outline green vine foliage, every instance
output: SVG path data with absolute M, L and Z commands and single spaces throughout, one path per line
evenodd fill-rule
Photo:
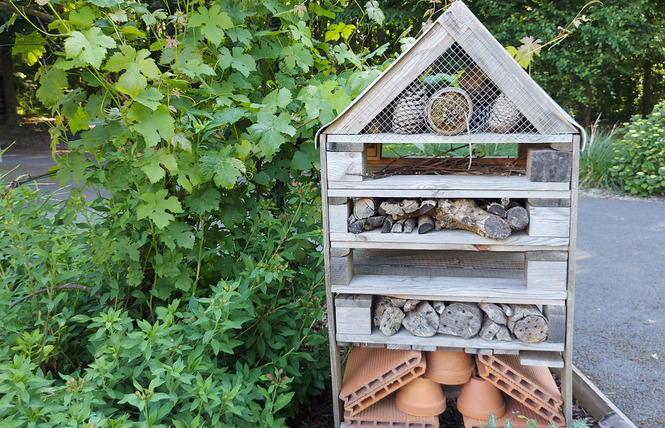
M 107 0 L 41 2 L 35 2 L 56 18 L 47 28 L 28 36 L 47 47 L 21 51 L 40 60 L 38 99 L 50 108 L 55 119 L 51 132 L 53 146 L 66 144 L 68 154 L 58 159 L 57 180 L 62 186 L 73 181 L 93 188 L 99 197 L 88 201 L 78 186 L 64 202 L 23 186 L 0 199 L 0 245 L 12 252 L 0 254 L 3 345 L 0 349 L 0 418 L 17 425 L 50 426 L 60 424 L 94 426 L 281 426 L 313 392 L 322 389 L 329 372 L 325 326 L 318 154 L 313 142 L 315 131 L 334 118 L 379 72 L 368 64 L 382 52 L 353 52 L 345 41 L 347 27 L 326 28 L 340 8 L 326 0 L 298 4 L 283 0 L 162 3 L 158 5 Z M 367 2 L 377 23 L 381 17 L 376 2 Z M 317 36 L 309 28 L 327 29 Z
M 640 196 L 665 195 L 665 102 L 661 102 L 655 106 L 654 110 L 645 119 L 638 115 L 632 117 L 630 122 L 625 124 L 622 130 L 623 136 L 617 143 L 611 173 L 623 186 L 625 190 L 631 194 Z

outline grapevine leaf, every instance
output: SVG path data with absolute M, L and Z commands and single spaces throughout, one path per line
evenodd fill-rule
M 291 119 L 290 114 L 284 112 L 277 116 L 270 113 L 261 111 L 258 115 L 256 124 L 251 125 L 248 129 L 266 158 L 270 161 L 279 148 L 286 140 L 284 134 L 291 136 L 295 136 L 296 130 L 290 123 Z
M 213 180 L 216 186 L 223 188 L 231 188 L 235 185 L 237 180 L 246 170 L 244 163 L 238 159 L 230 156 L 226 153 L 228 150 L 220 152 L 211 152 L 201 158 L 201 172 L 204 180 Z
M 246 77 L 248 77 L 250 72 L 256 68 L 256 64 L 254 59 L 251 55 L 245 54 L 243 48 L 236 46 L 230 51 L 226 48 L 221 48 L 219 55 L 218 53 L 220 66 L 224 69 L 231 67 L 241 73 Z
M 137 219 L 150 218 L 160 230 L 164 228 L 175 218 L 171 213 L 181 213 L 183 210 L 181 204 L 175 196 L 171 196 L 167 197 L 168 189 L 160 189 L 156 193 L 148 192 L 141 193 L 140 199 L 145 203 L 137 207 Z
M 173 138 L 175 123 L 170 111 L 168 107 L 162 104 L 157 107 L 154 111 L 140 104 L 134 103 L 128 113 L 128 117 L 135 120 L 134 129 L 141 134 L 144 138 L 148 147 L 152 147 L 156 145 L 163 139 L 169 141 Z
M 89 0 L 89 2 L 99 7 L 104 8 L 109 8 L 118 6 L 124 3 L 124 0 Z
M 143 90 L 134 99 L 135 101 L 140 103 L 154 111 L 160 104 L 159 102 L 164 96 L 157 88 L 153 87 L 148 88 Z
M 306 145 L 302 145 L 299 150 L 295 152 L 291 161 L 291 168 L 296 171 L 304 171 L 309 170 L 319 165 L 319 154 L 312 143 Z
M 171 144 L 175 147 L 180 148 L 180 149 L 188 152 L 192 152 L 192 144 L 184 133 L 180 132 L 180 133 L 175 134 L 171 140 Z
M 93 165 L 84 154 L 80 152 L 73 151 L 67 155 L 58 159 L 58 169 L 56 174 L 56 178 L 60 186 L 66 186 L 71 177 L 74 182 L 79 182 L 85 178 L 86 168 Z
M 172 250 L 177 246 L 189 249 L 193 248 L 194 242 L 193 233 L 194 233 L 191 226 L 182 222 L 172 222 L 164 229 L 160 235 L 161 239 L 168 248 Z
M 208 40 L 216 46 L 220 44 L 224 38 L 224 30 L 232 28 L 234 26 L 229 16 L 226 12 L 221 12 L 221 4 L 215 4 L 209 10 L 202 6 L 198 8 L 198 11 L 193 12 L 189 18 L 187 23 L 188 27 L 193 28 L 199 27 L 202 35 Z
M 142 156 L 136 160 L 136 164 L 146 175 L 151 183 L 157 182 L 164 178 L 166 173 L 165 169 L 172 173 L 176 173 L 178 169 L 177 161 L 174 155 L 167 153 L 164 148 L 160 148 L 157 152 L 149 148 Z
M 328 29 L 325 34 L 325 41 L 336 41 L 340 39 L 340 37 L 346 39 L 352 34 L 356 27 L 351 24 L 347 24 L 340 22 L 329 25 Z
M 201 58 L 192 58 L 185 63 L 181 68 L 181 71 L 187 76 L 194 79 L 202 75 L 214 76 L 215 74 L 213 68 L 206 64 L 201 61 Z
M 68 87 L 67 73 L 63 70 L 52 66 L 43 78 L 40 88 L 36 92 L 37 98 L 45 105 L 50 106 L 55 104 L 62 95 L 62 89 Z
M 311 85 L 301 90 L 298 99 L 304 102 L 308 120 L 319 118 L 322 123 L 327 123 L 333 120 L 336 115 L 335 111 L 340 113 L 350 102 L 350 98 L 345 90 L 338 88 L 337 82 L 330 80 L 318 86 Z M 337 92 L 333 92 L 336 88 Z
M 112 38 L 103 34 L 101 29 L 97 27 L 93 27 L 84 32 L 76 31 L 72 32 L 65 42 L 65 48 L 66 58 L 69 59 L 77 57 L 86 63 L 91 65 L 96 68 L 100 67 L 102 61 L 105 57 L 108 49 L 114 48 L 116 44 Z
M 204 190 L 197 190 L 192 194 L 187 196 L 184 201 L 186 206 L 193 212 L 198 215 L 203 215 L 214 210 L 219 208 L 220 198 L 220 193 L 214 188 L 208 187 Z
M 27 35 L 16 34 L 15 44 L 11 51 L 13 55 L 20 55 L 25 59 L 29 66 L 34 64 L 43 56 L 41 55 L 47 51 L 43 45 L 47 42 L 37 31 L 34 31 Z
M 69 18 L 69 22 L 79 29 L 84 30 L 92 27 L 95 19 L 95 15 L 93 11 L 90 7 L 86 6 L 77 11 L 76 10 L 70 11 Z
M 218 122 L 220 126 L 227 125 L 227 124 L 231 125 L 248 116 L 248 112 L 246 108 L 238 107 L 229 107 L 217 112 L 213 115 L 214 119 Z
M 107 62 L 105 69 L 114 72 L 126 71 L 120 77 L 116 85 L 118 90 L 133 97 L 137 96 L 147 85 L 147 78 L 154 79 L 160 76 L 160 72 L 153 59 L 149 58 L 150 52 L 144 48 L 137 52 L 132 46 L 121 46 L 120 52 L 115 53 Z
M 366 3 L 365 6 L 366 11 L 369 18 L 370 19 L 380 26 L 382 25 L 385 18 L 384 14 L 380 7 L 378 0 L 371 0 Z

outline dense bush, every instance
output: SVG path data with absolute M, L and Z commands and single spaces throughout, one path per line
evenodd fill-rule
M 640 196 L 665 195 L 665 102 L 658 103 L 652 113 L 645 118 L 638 116 L 633 116 L 630 122 L 625 124 L 622 130 L 623 136 L 618 142 L 613 161 L 612 173 L 622 184 L 624 189 L 631 194 Z
M 35 94 L 56 116 L 51 132 L 54 144 L 67 144 L 68 154 L 58 160 L 57 180 L 63 185 L 72 180 L 93 187 L 100 197 L 88 202 L 76 188 L 65 203 L 19 187 L 0 202 L 0 245 L 9 250 L 1 255 L 2 352 L 0 356 L 0 419 L 18 424 L 120 426 L 212 426 L 279 426 L 329 376 L 325 327 L 320 204 L 318 182 L 318 153 L 313 144 L 314 131 L 332 120 L 378 73 L 364 64 L 378 52 L 353 52 L 345 41 L 348 35 L 344 25 L 327 28 L 324 42 L 313 36 L 310 27 L 326 28 L 338 8 L 328 1 L 294 4 L 288 1 L 250 2 L 178 2 L 155 6 L 111 0 L 70 1 L 36 2 L 54 17 L 48 27 L 29 35 L 36 45 L 21 52 L 41 59 L 40 87 Z M 371 15 L 380 18 L 374 1 Z

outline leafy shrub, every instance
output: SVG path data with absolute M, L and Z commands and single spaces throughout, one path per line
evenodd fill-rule
M 620 186 L 612 171 L 612 168 L 615 155 L 617 135 L 613 129 L 611 130 L 600 130 L 595 132 L 588 142 L 585 148 L 580 154 L 580 186 L 590 188 L 599 188 L 611 190 L 618 190 Z
M 612 168 L 612 175 L 622 183 L 624 189 L 631 194 L 640 196 L 665 195 L 665 102 L 661 102 L 655 106 L 651 114 L 644 118 L 633 116 L 623 129 L 623 137 L 618 141 Z

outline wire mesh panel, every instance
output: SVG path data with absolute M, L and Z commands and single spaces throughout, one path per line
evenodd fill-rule
M 487 70 L 483 70 L 458 44 L 454 43 L 374 117 L 363 130 L 363 134 L 386 134 L 387 142 L 398 142 L 401 135 L 436 134 L 446 136 L 480 134 L 487 134 L 488 141 L 498 140 L 501 134 L 514 133 L 538 133 L 537 129 L 521 112 L 529 107 L 522 103 L 518 108 L 513 99 L 519 98 L 522 88 L 516 87 L 508 94 L 498 88 L 507 86 L 505 82 L 496 82 Z

